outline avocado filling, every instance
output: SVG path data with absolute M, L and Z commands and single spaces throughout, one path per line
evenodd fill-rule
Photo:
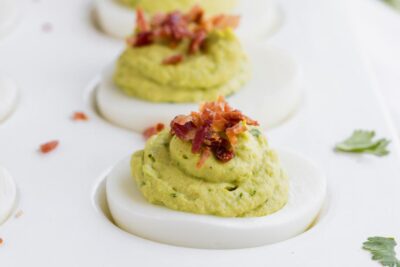
M 256 123 L 243 115 L 238 119 L 238 111 L 222 105 L 222 99 L 211 104 L 206 102 L 200 113 L 193 113 L 185 118 L 179 115 L 171 124 L 172 130 L 166 129 L 150 138 L 147 143 L 144 150 L 136 152 L 132 157 L 131 164 L 132 175 L 144 197 L 151 203 L 164 206 L 171 209 L 186 212 L 227 217 L 257 217 L 271 214 L 279 210 L 288 202 L 288 179 L 281 167 L 279 160 L 276 154 L 269 146 Z M 209 123 L 201 119 L 213 117 L 210 129 L 204 134 L 204 125 Z M 177 123 L 185 127 L 177 130 Z M 193 123 L 194 128 L 188 128 L 189 123 Z M 221 106 L 219 112 L 214 111 Z M 220 122 L 225 120 L 225 125 Z

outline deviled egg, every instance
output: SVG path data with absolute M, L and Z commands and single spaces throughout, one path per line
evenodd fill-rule
M 306 230 L 318 215 L 326 195 L 326 180 L 316 166 L 308 160 L 292 152 L 283 151 L 281 156 L 270 147 L 257 122 L 244 115 L 239 111 L 230 107 L 222 97 L 216 101 L 203 104 L 198 112 L 178 116 L 170 122 L 170 128 L 162 129 L 147 141 L 144 150 L 134 153 L 132 157 L 117 164 L 107 177 L 106 186 L 107 199 L 112 216 L 116 224 L 123 229 L 133 234 L 156 241 L 177 245 L 202 248 L 239 248 L 257 246 L 280 241 L 294 236 Z
M 207 19 L 202 8 L 195 7 L 186 14 L 177 12 L 156 15 L 149 22 L 139 9 L 138 14 L 138 27 L 134 35 L 128 38 L 128 46 L 116 62 L 105 70 L 96 93 L 97 106 L 102 116 L 119 126 L 140 132 L 144 129 L 158 122 L 168 123 L 175 114 L 185 113 L 196 108 L 198 102 L 216 99 L 220 95 L 228 97 L 231 102 L 250 115 L 261 118 L 260 122 L 262 126 L 276 125 L 288 116 L 296 107 L 302 94 L 299 68 L 295 61 L 286 53 L 274 47 L 252 45 L 248 46 L 251 61 L 255 63 L 254 77 L 250 79 L 250 65 L 248 57 L 233 30 L 239 23 L 239 17 L 219 15 Z
M 247 18 L 241 25 L 239 29 L 239 35 L 244 38 L 254 39 L 264 37 L 274 30 L 278 25 L 278 14 L 276 6 L 272 0 L 254 0 L 250 1 L 240 0 L 162 0 L 158 1 L 150 0 L 95 0 L 95 5 L 98 24 L 104 32 L 114 37 L 123 38 L 131 34 L 136 17 L 134 11 L 137 8 L 142 8 L 145 13 L 149 15 L 153 15 L 157 13 L 163 13 L 175 11 L 187 12 L 193 5 L 199 5 L 203 7 L 208 14 L 217 14 L 235 12 Z
M 14 110 L 17 103 L 18 95 L 18 90 L 16 85 L 15 82 L 10 79 L 0 77 L 0 123 L 6 119 L 11 113 Z
M 10 32 L 14 26 L 15 26 L 18 19 L 18 1 L 12 0 L 0 0 L 0 37 Z
M 17 192 L 15 184 L 13 179 L 7 170 L 0 166 L 0 226 L 7 219 L 15 206 Z

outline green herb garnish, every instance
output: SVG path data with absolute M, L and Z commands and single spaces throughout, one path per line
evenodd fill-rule
M 387 149 L 388 144 L 389 145 L 390 141 L 386 139 L 381 139 L 373 141 L 373 138 L 376 136 L 374 131 L 357 130 L 353 132 L 352 136 L 340 143 L 336 145 L 335 149 L 336 151 L 352 153 L 365 153 L 372 154 L 378 156 L 384 156 L 390 153 Z
M 363 249 L 369 251 L 372 255 L 372 259 L 379 262 L 383 266 L 396 267 L 400 267 L 400 261 L 396 257 L 396 253 L 394 249 L 397 244 L 394 238 L 378 237 L 369 237 L 367 241 L 363 243 Z
M 385 0 L 383 1 L 390 5 L 394 7 L 395 8 L 400 10 L 400 0 Z
M 251 129 L 249 131 L 253 136 L 257 138 L 261 135 L 263 134 L 257 129 L 255 128 Z

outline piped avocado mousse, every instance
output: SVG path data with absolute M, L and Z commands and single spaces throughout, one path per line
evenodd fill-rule
M 119 3 L 130 8 L 135 8 L 140 7 L 147 13 L 154 14 L 158 12 L 171 12 L 177 10 L 187 12 L 192 6 L 197 5 L 201 5 L 205 9 L 207 13 L 213 14 L 224 13 L 231 11 L 236 5 L 237 0 L 158 0 L 115 0 Z
M 137 9 L 137 27 L 135 33 L 127 39 L 127 47 L 117 61 L 113 78 L 115 85 L 128 96 L 152 102 L 187 103 L 211 101 L 220 96 L 229 96 L 240 90 L 250 77 L 250 65 L 240 42 L 233 31 L 239 24 L 239 16 L 222 15 L 206 18 L 204 10 L 196 5 L 187 14 L 176 11 L 166 14 L 158 14 L 148 20 L 141 9 Z
M 154 135 L 147 142 L 144 150 L 136 152 L 131 158 L 131 170 L 138 187 L 145 199 L 151 203 L 175 210 L 192 213 L 212 215 L 226 217 L 257 217 L 269 215 L 283 208 L 288 200 L 288 179 L 280 164 L 277 154 L 270 148 L 266 139 L 259 128 L 258 123 L 229 106 L 221 96 L 217 101 L 203 104 L 198 112 L 193 112 L 189 115 L 179 115 L 170 123 L 170 129 L 157 128 L 160 132 L 153 130 Z

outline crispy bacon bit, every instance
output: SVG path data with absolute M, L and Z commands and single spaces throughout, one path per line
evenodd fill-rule
M 1 246 L 4 242 L 2 238 L 0 238 L 0 244 Z
M 207 37 L 207 34 L 205 30 L 201 29 L 195 33 L 193 38 L 189 46 L 189 54 L 194 54 L 198 52 L 204 45 L 205 41 Z
M 215 29 L 216 28 L 236 28 L 239 26 L 240 20 L 240 16 L 233 16 L 223 15 L 219 15 L 213 18 L 212 19 L 212 23 Z
M 201 152 L 201 156 L 200 159 L 197 164 L 196 167 L 199 169 L 203 166 L 206 161 L 212 154 L 210 150 L 211 149 L 207 147 Z
M 87 115 L 83 112 L 75 112 L 72 117 L 73 120 L 78 121 L 87 121 L 89 119 Z
M 143 11 L 141 8 L 137 8 L 136 11 L 136 26 L 139 33 L 149 31 L 149 29 L 150 25 L 148 23 L 146 19 Z
M 159 123 L 154 126 L 147 128 L 143 133 L 143 135 L 146 140 L 153 136 L 154 135 L 162 131 L 165 127 L 165 125 L 161 123 Z
M 200 51 L 205 46 L 209 32 L 214 29 L 235 28 L 239 25 L 240 16 L 219 15 L 205 20 L 204 10 L 198 6 L 194 6 L 189 12 L 185 13 L 177 11 L 164 14 L 156 14 L 149 20 L 147 20 L 142 10 L 137 8 L 136 15 L 136 31 L 134 35 L 127 38 L 127 45 L 135 47 L 141 47 L 159 43 L 174 48 L 178 47 L 184 40 L 188 42 L 187 54 L 194 54 Z M 176 56 L 174 58 L 166 59 L 161 63 L 165 64 L 179 64 L 184 58 Z
M 203 21 L 204 15 L 204 11 L 199 5 L 195 5 L 184 17 L 186 21 L 191 22 L 193 22 L 199 24 Z
M 55 140 L 53 141 L 52 141 L 45 143 L 41 145 L 40 146 L 40 152 L 44 154 L 48 153 L 52 151 L 58 147 L 59 143 L 59 141 Z
M 132 42 L 135 47 L 141 47 L 149 45 L 153 43 L 153 38 L 154 36 L 152 32 L 148 31 L 144 32 L 141 32 L 136 35 L 136 38 L 130 39 L 132 38 L 128 38 L 128 43 Z
M 192 112 L 189 116 L 181 115 L 176 117 L 171 123 L 171 134 L 175 135 L 182 140 L 192 142 L 192 152 L 202 154 L 198 165 L 201 167 L 209 156 L 210 152 L 221 162 L 228 162 L 235 156 L 234 147 L 237 142 L 237 136 L 246 131 L 248 125 L 254 126 L 258 126 L 258 123 L 244 115 L 241 112 L 230 107 L 223 97 L 219 97 L 217 101 L 205 103 L 201 106 L 199 112 Z
M 162 63 L 165 65 L 175 65 L 183 61 L 184 57 L 184 56 L 180 54 L 176 54 L 178 55 L 174 55 L 169 57 L 168 58 L 164 59 Z

